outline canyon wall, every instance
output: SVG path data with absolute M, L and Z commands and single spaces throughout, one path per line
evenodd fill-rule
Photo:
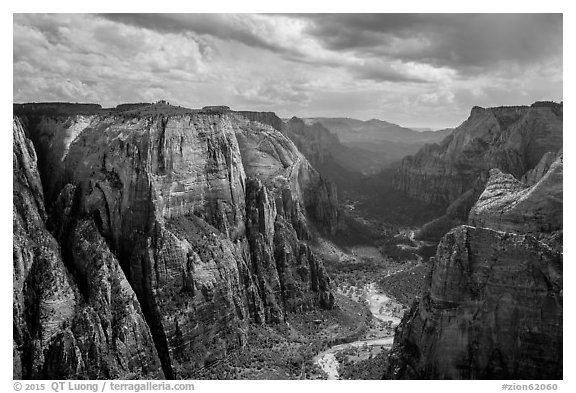
M 421 228 L 416 237 L 437 242 L 448 231 L 455 226 L 466 223 L 470 210 L 484 189 L 491 169 L 498 169 L 519 179 L 534 170 L 544 156 L 557 153 L 562 147 L 562 129 L 563 105 L 550 102 L 538 102 L 530 106 L 486 108 L 474 107 L 468 119 L 440 143 L 426 145 L 415 155 L 404 158 L 394 177 L 394 187 L 405 194 L 433 205 L 446 208 L 445 214 L 428 223 Z
M 415 155 L 404 158 L 395 178 L 395 187 L 408 195 L 432 204 L 448 206 L 470 190 L 474 190 L 479 195 L 482 191 L 490 169 L 497 168 L 518 178 L 537 165 L 544 154 L 559 151 L 562 147 L 562 104 L 548 103 L 536 103 L 531 106 L 484 108 L 474 107 L 468 119 L 440 143 L 427 145 Z
M 443 237 L 437 249 L 428 289 L 420 301 L 414 304 L 397 329 L 388 372 L 390 377 L 400 379 L 563 379 L 563 330 L 562 181 L 562 155 L 559 154 L 543 175 L 531 177 L 537 182 L 529 186 L 496 169 L 491 170 L 487 186 L 470 213 L 469 225 L 456 227 Z
M 315 169 L 317 169 L 335 194 L 337 185 L 338 190 L 342 191 L 353 186 L 359 179 L 359 173 L 374 165 L 374 160 L 365 154 L 361 150 L 350 148 L 341 144 L 337 136 L 319 123 L 308 123 L 297 117 L 284 121 L 271 112 L 258 112 L 238 111 L 237 113 L 250 120 L 270 125 L 290 139 Z
M 137 378 L 163 378 L 160 361 L 138 300 L 115 257 L 89 217 L 81 217 L 66 233 L 70 247 L 65 255 L 55 237 L 46 228 L 47 216 L 34 147 L 27 137 L 20 121 L 15 117 L 13 124 L 13 281 L 14 366 L 13 375 L 15 379 L 110 378 L 128 379 Z
M 563 155 L 559 154 L 553 163 L 549 165 L 547 170 L 534 185 L 529 186 L 518 180 L 509 174 L 505 174 L 497 169 L 492 169 L 486 188 L 470 212 L 468 221 L 471 225 L 490 228 L 500 231 L 531 234 L 535 236 L 562 230 L 563 226 Z M 531 176 L 532 180 L 536 179 L 537 174 Z M 548 160 L 547 156 L 542 160 Z M 547 162 L 543 161 L 543 166 Z
M 166 378 L 182 378 L 244 346 L 249 323 L 283 323 L 287 312 L 319 307 L 332 308 L 334 303 L 329 279 L 320 260 L 316 258 L 305 242 L 319 232 L 331 233 L 338 229 L 338 212 L 335 192 L 319 175 L 288 138 L 270 126 L 227 111 L 154 110 L 150 106 L 145 114 L 136 112 L 58 114 L 26 113 L 26 108 L 19 108 L 15 124 L 21 121 L 34 146 L 28 142 L 27 149 L 38 153 L 40 175 L 35 174 L 30 201 L 44 202 L 33 227 L 42 227 L 53 243 L 55 258 L 61 263 L 71 289 L 61 285 L 61 291 L 93 295 L 97 301 L 105 294 L 114 311 L 138 325 L 140 331 L 136 338 L 119 334 L 124 341 L 149 340 L 150 357 Z M 96 363 L 107 357 L 129 361 L 130 357 L 86 352 L 82 348 L 75 354 L 85 363 L 90 355 Z M 105 310 L 98 309 L 75 329 L 81 335 L 94 330 L 90 326 L 98 316 L 102 322 Z M 14 326 L 25 326 L 37 317 L 36 310 L 29 309 L 20 317 L 15 313 Z M 62 350 L 73 351 L 72 338 L 65 335 L 59 339 L 55 356 L 63 357 Z M 75 374 L 70 370 L 61 371 L 60 378 L 82 375 L 97 378 L 109 376 L 102 374 L 88 374 L 76 366 Z M 66 321 L 73 316 L 58 316 L 53 335 L 64 334 Z M 15 305 L 32 301 L 17 292 L 15 287 Z M 23 362 L 17 369 L 31 377 L 31 368 Z M 134 377 L 151 377 L 151 365 Z M 66 293 L 62 298 L 73 305 L 77 296 Z M 132 326 L 118 318 L 109 318 L 122 326 Z M 34 376 L 54 377 L 46 371 L 38 371 Z M 14 164 L 14 175 L 21 176 L 24 171 Z M 32 352 L 24 347 L 20 357 L 27 358 Z M 130 306 L 123 300 L 131 294 L 134 298 Z M 128 350 L 137 353 L 138 345 L 127 345 Z M 47 363 L 39 358 L 36 363 L 45 368 Z M 39 330 L 45 329 L 44 322 L 39 322 Z M 25 220 L 32 213 L 22 212 Z M 107 288 L 98 287 L 103 280 Z

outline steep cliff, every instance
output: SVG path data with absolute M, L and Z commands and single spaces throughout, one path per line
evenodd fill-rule
M 346 149 L 340 142 L 337 136 L 318 123 L 307 124 L 301 119 L 294 117 L 284 124 L 283 129 L 284 132 L 306 156 L 316 166 L 325 162 L 332 156 L 337 154 L 338 149 L 342 150 Z
M 13 304 L 14 378 L 122 378 L 162 378 L 159 359 L 152 342 L 152 337 L 143 315 L 138 301 L 118 263 L 90 219 L 80 219 L 68 230 L 70 249 L 65 264 L 59 243 L 46 228 L 46 214 L 34 147 L 27 137 L 19 120 L 15 117 L 13 125 L 13 229 L 14 297 Z
M 471 210 L 469 223 L 478 227 L 462 226 L 454 229 L 444 236 L 438 247 L 431 275 L 429 288 L 420 302 L 414 304 L 397 329 L 389 371 L 392 378 L 451 379 L 561 379 L 563 374 L 562 345 L 563 295 L 562 272 L 562 153 L 556 159 L 534 185 L 529 186 L 495 168 L 490 171 L 490 178 L 485 190 Z
M 310 215 L 315 226 L 320 232 L 333 234 L 340 228 L 339 213 L 337 206 L 337 193 L 333 183 L 325 181 L 289 138 L 270 127 L 262 127 L 262 123 L 246 121 L 243 116 L 236 116 L 236 124 L 243 125 L 235 129 L 244 167 L 248 176 L 260 179 L 273 194 L 279 213 L 292 223 L 294 227 L 303 238 L 309 237 L 310 228 L 305 219 L 306 214 Z
M 107 245 L 120 264 L 129 284 L 136 294 L 167 378 L 188 376 L 197 368 L 210 363 L 243 346 L 248 323 L 282 323 L 288 311 L 317 307 L 332 308 L 334 302 L 329 280 L 322 265 L 303 241 L 310 238 L 315 229 L 327 232 L 336 230 L 338 217 L 335 195 L 290 140 L 269 126 L 228 111 L 155 110 L 151 106 L 127 112 L 35 115 L 29 118 L 21 114 L 38 151 L 42 166 L 50 169 L 50 176 L 43 176 L 44 187 L 52 197 L 47 199 L 52 213 L 49 225 L 61 242 L 64 259 L 83 263 L 77 244 L 92 238 L 91 244 Z M 97 274 L 85 264 L 77 268 L 78 282 L 90 282 Z
M 543 177 L 544 177 L 550 168 L 559 158 L 562 159 L 562 149 L 558 152 L 548 152 L 542 156 L 541 160 L 536 167 L 530 170 L 522 177 L 521 181 L 525 184 L 529 186 L 533 185 L 539 181 Z
M 238 111 L 237 113 L 250 120 L 270 125 L 290 139 L 311 164 L 322 176 L 326 180 L 337 185 L 340 192 L 354 186 L 360 178 L 359 174 L 372 169 L 378 166 L 377 161 L 369 154 L 358 149 L 350 148 L 340 143 L 338 137 L 320 124 L 316 123 L 309 124 L 301 119 L 294 117 L 287 121 L 283 121 L 272 112 L 256 112 Z
M 470 224 L 475 226 L 486 227 L 505 232 L 526 233 L 537 235 L 541 233 L 548 233 L 562 229 L 563 225 L 563 158 L 561 153 L 558 158 L 549 166 L 545 174 L 532 186 L 528 186 L 517 180 L 512 175 L 503 173 L 497 169 L 491 169 L 490 178 L 484 191 L 470 212 L 469 219 Z
M 395 178 L 395 187 L 408 195 L 429 203 L 447 206 L 469 190 L 474 190 L 479 194 L 484 189 L 484 184 L 477 184 L 477 179 L 486 182 L 490 168 L 497 168 L 518 178 L 537 165 L 544 154 L 548 152 L 557 152 L 562 146 L 562 104 L 548 103 L 536 103 L 531 106 L 484 108 L 474 107 L 468 119 L 440 143 L 427 145 L 415 155 L 407 157 L 403 160 Z
M 562 256 L 529 235 L 520 235 L 498 232 L 489 229 L 461 226 L 448 233 L 439 245 L 432 273 L 430 288 L 419 303 L 414 304 L 397 329 L 390 362 L 390 375 L 398 379 L 562 379 Z
M 251 121 L 269 125 L 273 128 L 281 132 L 284 126 L 284 122 L 273 112 L 266 112 L 244 111 L 238 111 L 236 112 Z

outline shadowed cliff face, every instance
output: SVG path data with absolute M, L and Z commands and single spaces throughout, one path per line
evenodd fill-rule
M 502 233 L 483 228 L 461 226 L 448 233 L 439 245 L 433 269 L 430 289 L 419 303 L 414 305 L 397 330 L 391 360 L 390 370 L 394 379 L 562 379 L 562 256 L 529 236 Z
M 135 378 L 161 378 L 160 361 L 153 345 L 151 333 L 142 313 L 139 302 L 114 256 L 90 219 L 79 219 L 73 223 L 69 221 L 66 233 L 70 247 L 64 264 L 59 243 L 45 227 L 46 215 L 34 149 L 19 120 L 15 118 L 13 126 L 14 147 L 13 152 L 14 195 L 13 199 L 14 251 L 14 378 Z
M 236 124 L 245 125 L 235 129 L 244 167 L 248 176 L 261 179 L 264 184 L 272 193 L 279 214 L 291 222 L 301 238 L 309 238 L 311 229 L 305 219 L 306 215 L 311 217 L 316 229 L 325 234 L 333 234 L 340 229 L 339 214 L 337 207 L 337 192 L 334 184 L 325 181 L 289 138 L 270 127 L 262 127 L 261 123 L 245 120 L 240 116 L 236 116 Z
M 370 172 L 380 167 L 382 155 L 363 150 L 348 147 L 340 143 L 338 136 L 319 123 L 313 123 L 309 124 L 300 118 L 294 117 L 287 121 L 284 121 L 271 112 L 254 112 L 240 111 L 236 113 L 250 120 L 269 125 L 279 131 L 293 142 L 298 150 L 304 155 L 309 162 L 322 176 L 327 182 L 327 187 L 335 190 L 332 183 L 337 185 L 340 192 L 354 189 L 362 178 L 364 172 Z
M 490 169 L 498 169 L 519 179 L 535 168 L 547 153 L 555 154 L 562 148 L 562 104 L 548 103 L 536 103 L 531 106 L 487 108 L 473 107 L 469 118 L 450 135 L 439 144 L 426 145 L 416 155 L 407 157 L 402 162 L 394 177 L 394 187 L 407 195 L 429 203 L 446 207 L 446 214 L 426 224 L 420 231 L 418 237 L 434 241 L 438 241 L 447 231 L 458 225 L 466 223 L 470 210 L 484 189 L 489 176 Z
M 44 187 L 55 197 L 49 202 L 53 212 L 49 226 L 60 237 L 64 259 L 80 260 L 78 245 L 95 236 L 105 240 L 102 245 L 110 248 L 138 299 L 166 377 L 187 377 L 197 368 L 208 364 L 245 345 L 246 324 L 283 322 L 286 312 L 305 308 L 334 306 L 329 281 L 321 263 L 301 240 L 311 237 L 311 227 L 321 228 L 327 232 L 335 230 L 338 216 L 335 198 L 319 175 L 286 137 L 268 126 L 231 113 L 193 113 L 165 116 L 161 114 L 146 116 L 87 115 L 36 117 L 28 130 L 41 154 L 41 164 L 52 173 L 43 178 Z M 94 272 L 87 266 L 78 267 L 76 282 L 89 293 L 91 288 L 83 283 L 94 279 Z
M 462 226 L 454 229 L 444 236 L 438 247 L 431 275 L 430 286 L 420 302 L 414 304 L 397 329 L 389 372 L 392 378 L 489 379 L 561 379 L 563 374 L 562 345 L 563 294 L 562 271 L 562 155 L 560 154 L 541 177 L 534 175 L 535 184 L 529 186 L 493 168 L 486 188 L 470 212 L 470 223 L 478 227 Z
M 537 165 L 544 154 L 551 151 L 556 153 L 562 146 L 562 104 L 552 104 L 544 105 L 535 104 L 530 107 L 473 108 L 469 118 L 450 135 L 439 144 L 426 145 L 416 155 L 404 158 L 395 179 L 395 186 L 406 194 L 427 202 L 446 206 L 456 200 L 464 193 L 471 189 L 482 192 L 485 184 L 475 185 L 477 178 L 481 178 L 485 182 L 490 169 L 497 168 L 518 178 Z

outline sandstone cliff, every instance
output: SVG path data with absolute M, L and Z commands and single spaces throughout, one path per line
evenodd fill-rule
M 112 281 L 126 275 L 124 287 L 134 291 L 141 306 L 144 327 L 150 331 L 165 376 L 181 378 L 243 346 L 248 323 L 282 323 L 287 312 L 315 307 L 332 308 L 334 302 L 329 279 L 321 263 L 303 241 L 310 238 L 315 230 L 330 232 L 336 230 L 338 217 L 335 193 L 310 165 L 290 140 L 270 126 L 227 111 L 191 111 L 178 108 L 157 113 L 151 106 L 127 112 L 32 115 L 20 114 L 35 145 L 44 174 L 42 178 L 50 213 L 49 227 L 61 242 L 63 258 L 75 264 L 73 283 L 99 298 L 102 289 L 91 289 L 89 282 L 102 279 L 94 266 L 109 266 L 111 262 L 97 262 L 88 257 L 92 254 L 117 261 L 121 269 L 106 269 Z M 105 355 L 93 354 L 95 362 Z M 70 348 L 68 338 L 61 346 Z M 100 247 L 111 252 L 86 248 Z
M 359 173 L 370 169 L 377 165 L 373 158 L 358 149 L 350 148 L 341 144 L 337 136 L 317 122 L 309 124 L 301 119 L 294 117 L 287 121 L 283 121 L 272 112 L 258 112 L 238 111 L 237 113 L 250 120 L 270 125 L 290 139 L 311 164 L 322 176 L 327 182 L 328 186 L 334 188 L 333 184 L 337 185 L 340 191 L 350 188 L 360 179 Z
M 58 378 L 162 378 L 160 362 L 138 301 L 118 263 L 90 219 L 80 219 L 68 233 L 71 247 L 65 264 L 59 243 L 46 228 L 46 214 L 34 147 L 27 137 L 19 120 L 15 117 L 13 125 L 13 211 L 13 255 L 14 271 L 13 306 L 14 378 Z
M 478 195 L 482 191 L 490 169 L 497 168 L 518 178 L 537 165 L 544 154 L 548 152 L 557 152 L 562 146 L 562 104 L 548 103 L 537 103 L 530 106 L 487 108 L 474 107 L 468 119 L 440 143 L 427 145 L 415 155 L 407 157 L 403 160 L 395 179 L 395 187 L 409 195 L 429 203 L 447 206 L 469 190 L 474 190 Z
M 414 304 L 397 329 L 391 359 L 390 371 L 393 378 L 406 379 L 562 379 L 562 256 L 530 236 L 497 232 L 489 229 L 461 226 L 448 233 L 439 245 L 432 273 L 430 288 L 420 302 Z
M 509 174 L 505 174 L 497 169 L 492 169 L 486 188 L 470 212 L 469 221 L 471 225 L 490 228 L 501 231 L 520 233 L 529 233 L 535 235 L 542 233 L 548 233 L 562 229 L 563 225 L 563 158 L 561 153 L 538 181 L 531 186 L 527 186 Z M 548 156 L 543 159 L 548 161 Z
M 533 186 L 529 186 L 496 169 L 490 171 L 491 175 L 485 190 L 470 212 L 470 223 L 478 227 L 462 226 L 454 229 L 444 236 L 438 247 L 431 275 L 429 288 L 419 303 L 415 303 L 398 328 L 390 361 L 389 373 L 392 378 L 447 379 L 561 379 L 563 374 L 562 344 L 563 296 L 562 271 L 562 155 L 560 154 Z M 536 167 L 546 166 L 543 162 Z

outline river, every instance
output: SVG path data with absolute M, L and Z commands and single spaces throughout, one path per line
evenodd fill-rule
M 403 306 L 391 299 L 385 294 L 378 291 L 375 284 L 372 283 L 364 287 L 364 296 L 367 302 L 372 315 L 377 319 L 385 323 L 390 324 L 391 330 L 379 331 L 375 332 L 376 337 L 367 338 L 352 342 L 333 346 L 315 356 L 313 360 L 327 375 L 330 380 L 340 379 L 338 369 L 339 363 L 334 354 L 347 349 L 376 346 L 383 347 L 387 349 L 391 349 L 394 340 L 393 333 L 393 329 L 400 323 Z

